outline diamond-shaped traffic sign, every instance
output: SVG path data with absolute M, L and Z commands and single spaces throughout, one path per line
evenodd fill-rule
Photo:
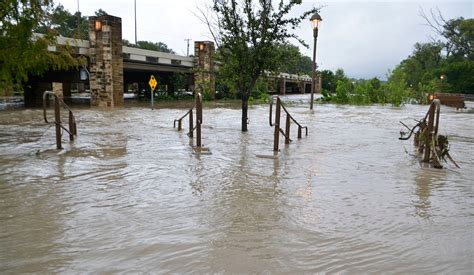
M 150 87 L 152 91 L 152 93 L 155 89 L 158 83 L 157 82 L 154 76 L 152 74 L 149 81 L 149 83 Z

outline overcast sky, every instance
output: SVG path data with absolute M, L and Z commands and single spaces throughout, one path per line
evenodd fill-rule
M 317 62 L 320 69 L 334 70 L 342 67 L 348 76 L 356 78 L 367 78 L 378 77 L 384 79 L 388 70 L 392 69 L 412 52 L 414 43 L 429 41 L 434 34 L 419 15 L 421 9 L 428 13 L 432 9 L 439 9 L 446 19 L 459 17 L 474 18 L 474 0 L 412 1 L 403 0 L 381 1 L 356 0 L 350 1 L 325 1 L 303 0 L 303 4 L 295 9 L 292 13 L 298 15 L 314 6 L 323 7 L 320 13 L 323 19 L 319 32 L 317 50 Z M 198 7 L 213 1 L 211 0 L 137 0 L 137 39 L 158 42 L 163 42 L 179 54 L 186 54 L 186 39 L 190 38 L 194 41 L 211 40 L 207 29 L 195 15 Z M 134 0 L 55 0 L 71 12 L 75 12 L 79 8 L 83 15 L 92 15 L 100 8 L 112 15 L 122 17 L 123 38 L 134 42 Z M 309 21 L 302 23 L 296 32 L 307 44 L 312 45 L 312 33 Z M 312 57 L 312 50 L 300 46 L 301 52 Z

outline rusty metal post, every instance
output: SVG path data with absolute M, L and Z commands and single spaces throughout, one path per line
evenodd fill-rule
M 179 132 L 182 128 L 182 124 L 181 120 L 178 120 L 178 130 Z
M 428 120 L 427 131 L 427 135 L 426 137 L 427 139 L 425 143 L 424 154 L 423 162 L 429 162 L 431 153 L 431 144 L 433 132 L 434 120 L 435 108 L 435 104 L 432 103 L 429 110 Z
M 302 127 L 300 126 L 298 126 L 298 139 L 301 139 L 302 137 Z
M 76 137 L 77 135 L 77 128 L 76 123 L 74 118 L 73 125 L 73 132 Z
M 287 112 L 286 116 L 286 120 L 285 135 L 285 144 L 290 144 L 290 116 Z
M 279 137 L 280 123 L 281 105 L 280 98 L 277 98 L 275 112 L 275 119 L 274 128 L 275 126 L 274 133 L 274 151 L 277 152 L 279 151 Z
M 74 130 L 74 124 L 73 115 L 71 111 L 69 111 L 69 136 L 71 142 L 72 140 L 73 142 L 75 133 Z
M 61 124 L 60 109 L 60 105 L 59 98 L 56 96 L 54 96 L 54 103 L 55 115 L 56 137 L 57 149 L 62 149 L 61 138 Z
M 440 112 L 440 104 L 439 100 L 434 100 L 433 103 L 435 104 L 436 108 L 436 122 L 434 132 L 435 135 L 439 134 L 438 133 L 439 122 Z
M 199 94 L 196 98 L 196 120 L 196 145 L 197 147 L 201 147 L 202 146 L 201 141 L 201 133 L 202 115 L 202 101 L 200 96 Z
M 193 138 L 194 127 L 193 122 L 193 111 L 194 110 L 190 109 L 189 114 L 189 137 L 192 138 Z

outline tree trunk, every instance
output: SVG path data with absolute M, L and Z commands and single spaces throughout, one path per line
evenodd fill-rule
M 247 125 L 248 119 L 248 99 L 249 97 L 247 93 L 242 93 L 242 132 L 244 132 L 248 131 Z

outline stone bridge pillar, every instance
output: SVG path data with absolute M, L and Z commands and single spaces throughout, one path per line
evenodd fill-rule
M 195 49 L 196 65 L 194 73 L 194 79 L 195 91 L 202 93 L 204 98 L 207 93 L 209 97 L 213 99 L 215 98 L 215 73 L 214 60 L 213 56 L 215 50 L 214 43 L 210 41 L 195 41 Z
M 96 17 L 90 17 L 89 22 L 90 58 L 90 74 L 91 106 L 110 107 L 123 105 L 123 68 L 122 45 L 122 29 L 121 18 L 107 15 Z

